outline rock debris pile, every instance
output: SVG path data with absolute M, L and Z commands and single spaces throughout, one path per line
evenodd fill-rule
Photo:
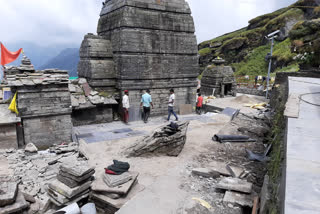
M 127 152 L 129 157 L 146 156 L 159 155 L 178 156 L 182 150 L 185 144 L 186 140 L 186 136 L 189 122 L 180 122 L 178 123 L 172 123 L 168 125 L 161 127 L 155 130 L 152 135 L 145 137 L 142 142 L 138 142 L 132 147 L 128 148 Z

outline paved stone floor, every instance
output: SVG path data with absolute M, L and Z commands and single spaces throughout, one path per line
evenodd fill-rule
M 146 124 L 142 121 L 135 121 L 131 122 L 127 125 L 119 121 L 111 123 L 99 124 L 89 125 L 76 127 L 74 128 L 77 138 L 85 140 L 85 142 L 90 143 L 95 143 L 125 138 L 129 138 L 135 136 L 140 136 L 147 135 L 149 132 L 143 127 L 149 127 L 153 126 L 160 125 L 167 123 L 165 117 L 156 117 L 154 118 L 150 118 L 148 123 Z M 193 115 L 187 115 L 179 116 L 180 121 L 188 121 L 195 120 L 203 123 L 214 122 L 214 120 L 210 117 L 213 114 Z
M 287 143 L 286 187 L 285 194 L 285 214 L 320 214 L 320 139 L 320 133 L 319 129 L 320 121 L 320 106 L 315 106 L 320 104 L 320 79 L 310 78 L 305 78 L 289 77 L 289 94 L 296 94 L 298 95 L 307 94 L 302 96 L 305 101 L 300 100 L 299 118 L 288 118 Z

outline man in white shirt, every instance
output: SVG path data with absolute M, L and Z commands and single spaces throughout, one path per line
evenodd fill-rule
M 126 91 L 125 89 L 124 94 L 122 101 L 123 108 L 124 114 L 124 123 L 128 124 L 129 117 L 129 113 L 128 111 L 130 107 L 129 100 L 129 96 L 128 98 L 129 93 L 127 89 Z
M 171 120 L 170 119 L 171 114 L 173 114 L 175 117 L 177 122 L 178 120 L 178 118 L 175 112 L 174 111 L 174 106 L 175 98 L 174 89 L 170 89 L 170 95 L 168 105 L 168 117 L 167 121 Z

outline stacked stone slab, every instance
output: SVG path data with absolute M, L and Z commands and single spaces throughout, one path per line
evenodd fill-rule
M 49 184 L 48 189 L 48 194 L 52 202 L 58 206 L 62 206 L 71 204 L 89 196 L 90 189 L 95 171 L 94 169 L 90 167 L 85 163 L 79 163 L 76 165 L 61 165 L 58 175 L 56 180 Z
M 22 61 L 22 65 L 18 67 L 10 67 L 5 70 L 7 79 L 2 83 L 4 86 L 11 87 L 11 91 L 17 91 L 17 105 L 20 117 L 21 117 L 24 129 L 24 138 L 25 144 L 33 143 L 40 149 L 46 149 L 54 144 L 68 143 L 71 142 L 71 134 L 72 130 L 71 113 L 72 112 L 70 94 L 68 87 L 69 78 L 68 71 L 64 71 L 55 69 L 48 69 L 41 71 L 32 70 L 33 67 L 25 57 Z
M 119 210 L 121 207 L 139 192 L 145 188 L 142 185 L 138 184 L 138 177 L 139 173 L 135 172 L 126 172 L 120 175 L 110 175 L 104 173 L 94 181 L 91 188 L 93 190 L 90 194 L 90 198 L 101 212 L 102 213 L 112 214 Z
M 80 49 L 80 61 L 78 65 L 78 74 L 80 77 L 84 77 L 88 80 L 89 86 L 97 88 L 101 88 L 107 91 L 114 91 L 116 83 L 116 76 L 113 58 L 112 46 L 110 41 L 105 39 L 100 36 L 98 36 L 91 34 L 85 36 Z
M 214 95 L 223 97 L 224 96 L 228 94 L 226 93 L 234 94 L 236 91 L 236 83 L 232 68 L 229 66 L 222 66 L 211 65 L 207 66 L 204 72 L 201 82 L 201 92 L 205 95 L 209 96 L 212 95 L 214 89 Z M 226 87 L 228 84 L 228 90 Z
M 139 110 L 139 104 L 143 89 L 151 89 L 154 103 L 156 104 L 153 114 L 158 115 L 166 112 L 168 95 L 169 88 L 175 88 L 177 101 L 176 105 L 193 103 L 195 99 L 195 90 L 197 85 L 196 78 L 198 74 L 198 52 L 193 19 L 188 4 L 183 0 L 163 0 L 159 1 L 153 0 L 107 0 L 101 12 L 98 27 L 98 35 L 106 39 L 111 41 L 115 66 L 115 70 L 117 78 L 116 87 L 119 91 L 130 90 L 131 111 L 131 115 L 136 115 Z

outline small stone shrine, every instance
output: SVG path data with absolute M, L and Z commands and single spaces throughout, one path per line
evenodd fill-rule
M 6 78 L 1 86 L 10 87 L 13 93 L 18 92 L 17 99 L 17 106 L 24 130 L 24 144 L 34 143 L 39 149 L 45 149 L 54 144 L 69 143 L 71 139 L 72 128 L 71 115 L 72 110 L 71 105 L 70 93 L 68 87 L 69 77 L 67 71 L 52 69 L 48 69 L 41 71 L 35 71 L 30 61 L 27 57 L 23 57 L 22 64 L 18 67 L 7 67 L 5 70 Z
M 233 71 L 231 66 L 225 66 L 222 64 L 226 61 L 222 59 L 216 59 L 212 60 L 213 64 L 212 65 L 208 65 L 204 71 L 204 73 L 201 82 L 201 91 L 203 95 L 210 96 L 212 95 L 217 96 L 223 97 L 227 95 L 230 95 L 235 96 L 236 94 L 236 83 Z

